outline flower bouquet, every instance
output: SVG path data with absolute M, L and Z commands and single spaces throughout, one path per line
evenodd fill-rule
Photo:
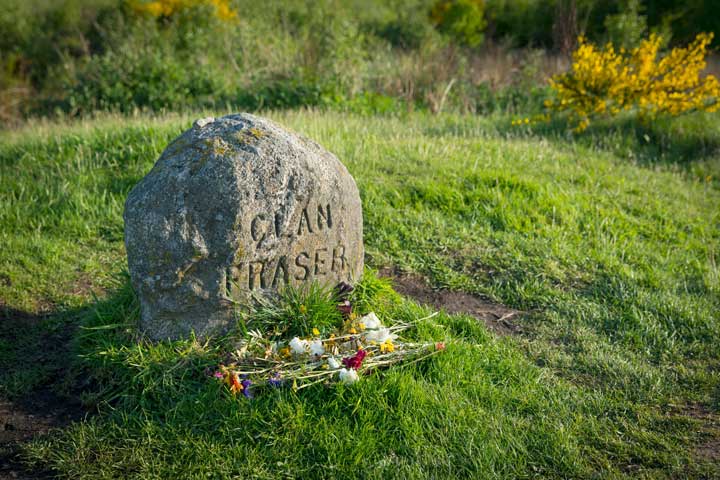
M 419 343 L 402 341 L 400 333 L 414 327 L 416 323 L 434 317 L 437 313 L 410 323 L 397 323 L 386 327 L 374 312 L 360 317 L 352 315 L 349 303 L 345 301 L 337 307 L 347 318 L 342 327 L 323 337 L 317 328 L 312 328 L 312 335 L 302 338 L 296 336 L 286 341 L 274 341 L 258 330 L 250 330 L 246 338 L 238 343 L 234 352 L 229 356 L 227 364 L 220 365 L 214 376 L 225 383 L 232 394 L 240 394 L 250 398 L 256 390 L 264 388 L 279 388 L 285 386 L 298 390 L 320 383 L 336 383 L 351 384 L 357 382 L 363 374 L 402 363 L 407 364 L 414 363 L 436 354 L 445 348 L 444 343 Z

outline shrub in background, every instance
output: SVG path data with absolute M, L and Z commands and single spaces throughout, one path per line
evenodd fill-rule
M 713 34 L 699 34 L 687 48 L 675 48 L 663 57 L 658 54 L 663 39 L 653 34 L 636 48 L 629 50 L 621 49 L 617 51 L 610 43 L 601 49 L 581 38 L 579 48 L 573 53 L 573 63 L 570 71 L 554 77 L 551 81 L 551 85 L 557 96 L 556 100 L 548 101 L 547 105 L 552 111 L 569 114 L 572 120 L 577 123 L 576 130 L 581 131 L 587 128 L 592 118 L 603 115 L 616 115 L 624 111 L 634 112 L 645 120 L 661 115 L 675 116 L 692 111 L 716 111 L 720 106 L 720 82 L 712 75 L 700 76 L 706 65 L 705 57 Z
M 431 8 L 430 17 L 438 30 L 446 34 L 459 44 L 474 47 L 480 46 L 484 39 L 484 30 L 487 24 L 484 17 L 485 11 L 485 0 L 440 0 Z
M 0 11 L 0 57 L 7 58 L 14 55 L 24 67 L 15 73 L 39 88 L 45 88 L 48 82 L 52 83 L 53 79 L 48 74 L 52 68 L 70 59 L 100 53 L 106 49 L 103 32 L 109 24 L 117 25 L 116 20 L 124 14 L 122 0 L 5 0 Z
M 641 5 L 639 0 L 627 0 L 618 14 L 610 15 L 606 17 L 604 23 L 609 39 L 616 48 L 623 48 L 627 49 L 637 47 L 640 43 L 645 35 L 647 30 L 647 17 L 641 14 Z
M 309 78 L 305 79 L 299 78 L 281 78 L 269 81 L 265 80 L 254 85 L 250 85 L 231 94 L 227 99 L 227 103 L 251 110 L 270 109 L 282 109 L 319 106 L 331 106 L 342 103 L 344 97 L 337 87 L 329 82 L 323 82 Z
M 32 90 L 31 86 L 23 74 L 19 74 L 24 68 L 21 57 L 16 54 L 6 54 L 6 56 L 0 55 L 0 125 L 6 125 L 10 126 L 19 123 L 23 117 L 27 106 L 31 99 Z
M 487 0 L 486 7 L 486 16 L 488 23 L 488 32 L 492 37 L 509 42 L 514 47 L 528 46 L 553 48 L 553 27 L 558 8 L 556 4 L 558 0 Z M 578 2 L 582 5 L 583 1 Z
M 227 90 L 222 72 L 215 70 L 213 65 L 199 65 L 191 69 L 172 52 L 165 51 L 151 47 L 145 47 L 108 53 L 100 56 L 95 56 L 82 66 L 75 76 L 68 78 L 61 107 L 71 113 L 86 113 L 98 110 L 108 111 L 131 112 L 136 109 L 147 108 L 153 110 L 172 110 L 181 111 L 191 107 L 214 106 L 217 98 L 221 98 Z
M 676 0 L 644 0 L 645 12 L 648 20 L 648 24 L 651 28 L 655 27 L 665 31 L 664 33 L 672 32 L 673 41 L 679 44 L 688 43 L 700 32 L 714 32 L 716 36 L 711 45 L 716 48 L 720 46 L 720 15 L 718 15 L 718 0 L 684 0 L 680 2 Z
M 427 20 L 424 15 L 401 15 L 387 22 L 374 25 L 371 27 L 374 34 L 380 38 L 386 40 L 394 47 L 406 50 L 418 50 L 432 35 L 432 26 Z

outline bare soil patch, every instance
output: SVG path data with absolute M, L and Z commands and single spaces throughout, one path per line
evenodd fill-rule
M 706 406 L 698 403 L 692 403 L 682 408 L 682 413 L 703 423 L 700 431 L 703 437 L 701 443 L 696 447 L 695 452 L 698 458 L 712 462 L 720 462 L 720 414 L 714 412 Z
M 452 314 L 462 313 L 472 316 L 483 322 L 490 330 L 499 335 L 519 334 L 523 332 L 523 327 L 520 321 L 525 312 L 519 311 L 497 303 L 487 301 L 477 296 L 466 293 L 432 288 L 425 279 L 417 275 L 405 274 L 391 268 L 380 269 L 379 275 L 391 279 L 395 290 L 399 293 L 413 299 L 419 303 L 429 305 L 436 309 L 445 311 Z
M 696 444 L 693 450 L 696 458 L 700 460 L 716 464 L 720 464 L 720 413 L 714 411 L 707 405 L 697 402 L 693 402 L 683 405 L 673 405 L 667 412 L 668 415 L 690 418 L 699 422 L 701 426 L 696 430 L 700 437 L 700 441 Z

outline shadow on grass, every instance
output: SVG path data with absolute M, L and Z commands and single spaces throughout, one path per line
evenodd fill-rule
M 116 285 L 106 297 L 92 301 L 80 307 L 63 309 L 40 315 L 0 305 L 0 478 L 52 478 L 49 472 L 30 467 L 23 462 L 23 446 L 55 429 L 67 427 L 72 423 L 86 419 L 98 411 L 99 395 L 107 394 L 107 389 L 101 388 L 94 379 L 83 375 L 84 362 L 81 356 L 85 354 L 90 342 L 96 342 L 99 335 L 112 346 L 119 348 L 133 340 L 128 327 L 137 317 L 137 302 L 126 271 L 117 275 Z
M 3 306 L 0 310 L 0 478 L 49 478 L 47 472 L 28 469 L 21 461 L 19 455 L 22 444 L 47 433 L 53 429 L 64 427 L 87 416 L 89 412 L 81 403 L 75 387 L 69 380 L 68 373 L 73 362 L 71 343 L 80 319 L 91 307 L 64 311 L 42 316 Z
M 575 143 L 594 149 L 610 152 L 620 157 L 635 161 L 642 165 L 649 166 L 660 164 L 670 164 L 691 167 L 693 163 L 707 160 L 716 156 L 720 151 L 720 130 L 714 127 L 712 121 L 717 119 L 708 114 L 696 114 L 678 118 L 663 118 L 650 122 L 643 122 L 631 117 L 623 117 L 615 120 L 601 121 L 591 125 L 586 131 L 578 134 L 569 133 L 570 126 L 566 123 L 558 121 L 532 126 L 533 133 L 551 140 Z
M 529 126 L 513 126 L 511 118 L 502 117 L 485 128 L 505 138 L 541 138 L 569 148 L 583 147 L 596 151 L 606 152 L 648 168 L 661 166 L 679 169 L 699 180 L 712 181 L 720 187 L 720 118 L 718 114 L 697 113 L 675 118 L 662 118 L 649 122 L 642 122 L 635 117 L 625 116 L 616 119 L 596 121 L 583 133 L 572 133 L 573 125 L 561 119 Z M 465 136 L 477 134 L 460 121 L 452 122 L 426 129 L 425 134 L 432 136 L 443 136 L 448 135 Z

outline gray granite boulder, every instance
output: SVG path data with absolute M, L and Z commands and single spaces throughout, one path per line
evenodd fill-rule
M 353 283 L 363 274 L 362 204 L 354 180 L 336 157 L 314 142 L 289 131 L 268 120 L 248 114 L 237 114 L 215 119 L 202 119 L 168 146 L 152 169 L 130 192 L 125 205 L 125 241 L 132 283 L 140 299 L 142 330 L 152 339 L 180 338 L 192 331 L 201 336 L 227 330 L 233 324 L 236 309 L 249 302 L 257 295 L 271 295 L 286 285 L 303 286 L 315 282 L 331 287 L 342 281 Z

